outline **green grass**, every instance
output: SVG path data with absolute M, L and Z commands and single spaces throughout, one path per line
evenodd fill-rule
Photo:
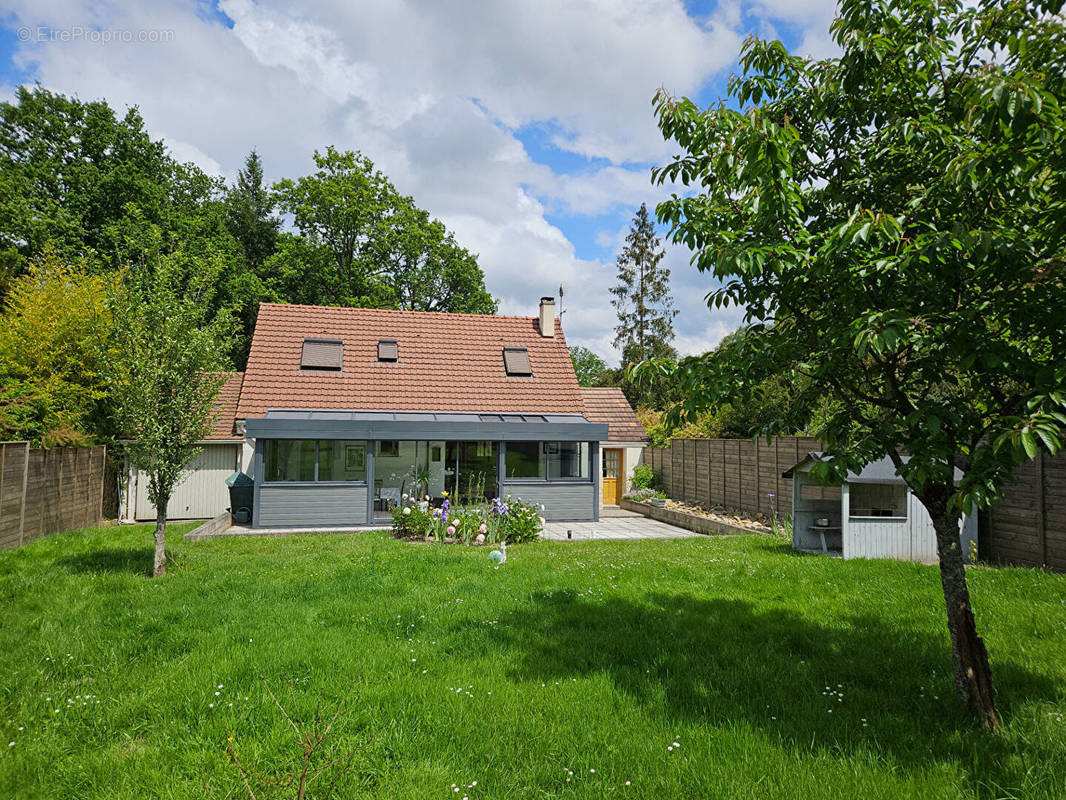
M 541 543 L 510 548 L 508 564 L 493 569 L 485 549 L 404 544 L 380 534 L 249 539 L 184 544 L 181 525 L 169 529 L 176 564 L 165 579 L 151 580 L 149 527 L 101 529 L 52 537 L 0 555 L 0 796 L 63 798 L 205 797 L 203 779 L 220 798 L 237 785 L 225 748 L 231 734 L 242 758 L 257 769 L 280 774 L 292 766 L 293 734 L 270 700 L 259 676 L 283 692 L 291 676 L 300 713 L 308 714 L 320 692 L 331 710 L 350 685 L 355 688 L 328 744 L 340 749 L 364 742 L 335 797 L 432 798 L 920 798 L 1066 797 L 1066 576 L 1016 569 L 970 571 L 978 621 L 991 653 L 1004 729 L 998 737 L 975 729 L 954 697 L 937 570 L 914 564 L 852 561 L 795 555 L 779 540 L 761 536 L 616 543 Z

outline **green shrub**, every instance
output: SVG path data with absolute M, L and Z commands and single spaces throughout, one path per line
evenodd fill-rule
M 507 511 L 503 516 L 503 530 L 506 541 L 510 544 L 537 540 L 543 528 L 544 520 L 541 514 L 545 507 L 524 501 L 520 498 L 514 499 L 509 497 L 503 507 Z
M 649 489 L 658 489 L 661 485 L 659 477 L 652 467 L 647 464 L 643 463 L 636 466 L 633 471 L 632 484 L 634 490 Z

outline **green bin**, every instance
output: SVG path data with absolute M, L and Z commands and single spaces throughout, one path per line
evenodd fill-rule
M 230 509 L 234 523 L 241 524 L 247 524 L 251 522 L 254 499 L 254 479 L 242 472 L 238 471 L 229 476 L 226 480 L 229 491 L 231 504 Z

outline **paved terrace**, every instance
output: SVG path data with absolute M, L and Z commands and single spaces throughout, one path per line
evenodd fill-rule
M 547 540 L 571 540 L 575 541 L 610 540 L 670 539 L 696 537 L 702 535 L 647 518 L 640 515 L 615 508 L 603 508 L 599 522 L 550 522 L 545 525 L 542 537 Z M 376 525 L 326 528 L 320 526 L 312 527 L 273 529 L 253 529 L 247 526 L 233 525 L 224 528 L 220 525 L 212 531 L 208 525 L 201 526 L 207 530 L 196 529 L 183 537 L 188 541 L 192 541 L 239 536 L 276 536 L 319 533 L 350 533 L 388 528 L 388 523 L 380 523 Z

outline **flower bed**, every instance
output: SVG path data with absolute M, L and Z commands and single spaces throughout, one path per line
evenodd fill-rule
M 507 543 L 512 544 L 538 540 L 545 521 L 542 515 L 544 506 L 509 497 L 480 503 L 469 501 L 453 505 L 446 492 L 440 508 L 433 508 L 428 497 L 421 499 L 404 495 L 401 505 L 393 509 L 393 533 L 400 538 L 472 545 Z

